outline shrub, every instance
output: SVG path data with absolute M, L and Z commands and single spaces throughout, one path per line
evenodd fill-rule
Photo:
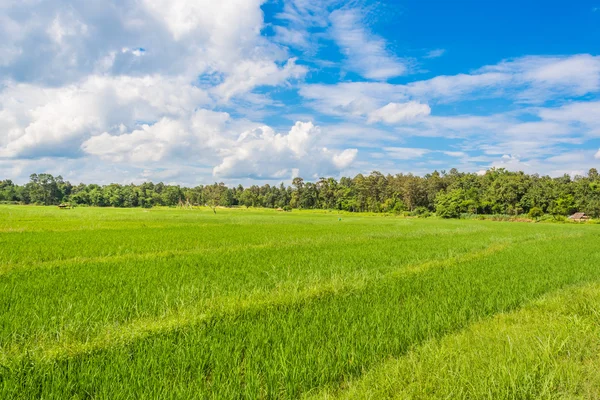
M 531 208 L 528 214 L 529 218 L 534 219 L 538 219 L 544 215 L 544 213 L 542 209 L 538 207 L 535 207 Z
M 415 217 L 426 218 L 431 216 L 431 212 L 425 207 L 418 207 L 414 209 L 407 215 L 410 216 Z M 404 214 L 406 215 L 406 211 Z
M 405 211 L 406 208 L 403 202 L 399 201 L 397 201 L 394 206 L 392 210 L 394 213 L 399 214 L 400 214 Z

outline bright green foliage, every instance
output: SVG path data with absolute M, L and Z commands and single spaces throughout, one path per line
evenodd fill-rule
M 537 219 L 543 216 L 544 214 L 543 210 L 541 208 L 537 207 L 532 207 L 534 208 L 531 208 L 528 214 L 529 217 L 533 219 Z
M 466 201 L 464 190 L 460 189 L 456 189 L 448 192 L 439 192 L 436 198 L 436 211 L 437 215 L 443 218 L 458 218 L 462 212 L 466 212 L 464 204 Z
M 153 206 L 206 205 L 212 208 L 237 206 L 274 208 L 327 209 L 344 211 L 425 215 L 434 211 L 443 218 L 456 218 L 463 214 L 490 214 L 514 216 L 527 213 L 535 207 L 548 214 L 567 216 L 575 211 L 584 212 L 595 218 L 600 217 L 600 176 L 594 168 L 585 176 L 550 178 L 493 168 L 482 175 L 471 173 L 460 173 L 456 169 L 428 174 L 423 177 L 401 174 L 385 175 L 375 170 L 367 176 L 359 174 L 353 178 L 343 177 L 339 180 L 323 177 L 315 182 L 307 182 L 299 177 L 294 178 L 291 186 L 253 185 L 245 188 L 240 185 L 230 188 L 221 183 L 190 188 L 146 182 L 139 185 L 124 185 L 112 184 L 103 186 L 81 184 L 76 186 L 47 174 L 32 175 L 29 183 L 23 186 L 16 185 L 10 180 L 0 181 L 0 202 L 32 204 L 56 204 L 67 202 L 77 205 L 148 208 Z
M 595 225 L 525 224 L 470 220 L 414 219 L 311 211 L 277 212 L 273 210 L 222 209 L 216 215 L 209 209 L 118 209 L 78 208 L 66 211 L 50 207 L 0 206 L 0 398 L 21 399 L 108 398 L 295 398 L 328 390 L 336 393 L 365 374 L 383 368 L 390 359 L 403 359 L 434 340 L 453 336 L 500 313 L 513 311 L 566 286 L 600 280 L 600 228 Z M 532 388 L 543 386 L 550 369 L 540 369 L 527 376 Z M 561 354 L 559 348 L 549 347 L 549 355 Z M 497 393 L 514 393 L 500 385 Z M 513 359 L 505 359 L 502 368 L 509 368 Z M 527 363 L 522 371 L 536 367 Z M 454 379 L 458 386 L 465 380 Z

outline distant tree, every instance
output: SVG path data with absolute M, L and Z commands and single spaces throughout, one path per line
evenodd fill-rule
M 203 193 L 206 204 L 208 206 L 213 210 L 214 214 L 216 214 L 216 208 L 220 205 L 223 198 L 224 188 L 226 192 L 226 188 L 223 182 L 218 184 L 216 183 L 213 185 L 209 185 L 204 187 Z
M 10 180 L 8 179 L 6 180 L 0 180 L 0 201 L 18 201 L 22 200 L 19 191 L 21 189 Z
M 62 199 L 62 195 L 60 192 L 58 183 L 63 184 L 63 180 L 61 176 L 55 178 L 50 174 L 43 173 L 41 174 L 34 174 L 30 175 L 30 182 L 25 186 L 31 203 L 44 204 L 42 205 L 58 204 Z
M 553 215 L 560 215 L 564 216 L 568 215 L 572 213 L 576 210 L 574 202 L 574 196 L 569 194 L 561 197 L 557 199 L 553 208 Z
M 315 182 L 306 181 L 300 177 L 295 177 L 290 186 L 269 184 L 231 187 L 219 184 L 189 188 L 150 182 L 134 185 L 111 184 L 102 186 L 95 184 L 81 184 L 74 186 L 60 177 L 47 174 L 32 174 L 28 183 L 20 186 L 9 180 L 0 180 L 0 201 L 50 205 L 65 202 L 102 207 L 150 207 L 158 205 L 176 206 L 181 201 L 196 205 L 207 204 L 216 212 L 216 207 L 242 205 L 249 207 L 324 209 L 334 209 L 355 212 L 368 211 L 375 212 L 434 211 L 439 215 L 448 218 L 457 218 L 463 213 L 506 213 L 510 214 L 539 213 L 535 208 L 554 215 L 567 215 L 575 211 L 585 212 L 595 218 L 600 217 L 600 174 L 592 167 L 586 175 L 572 177 L 565 175 L 557 178 L 513 172 L 500 168 L 492 168 L 482 175 L 473 173 L 462 173 L 455 169 L 431 173 L 422 177 L 409 174 L 386 175 L 376 170 L 367 175 L 359 174 L 353 177 L 342 177 L 338 180 L 331 177 L 321 177 Z
M 595 218 L 600 218 L 600 199 L 593 199 L 587 203 L 585 210 L 584 211 L 592 217 Z
M 458 218 L 463 211 L 462 206 L 466 199 L 464 191 L 461 189 L 456 189 L 449 192 L 439 192 L 436 198 L 436 214 L 443 218 Z
M 182 192 L 179 186 L 167 186 L 162 192 L 161 196 L 164 204 L 168 206 L 174 206 L 178 204 L 181 200 L 183 196 L 182 197 Z

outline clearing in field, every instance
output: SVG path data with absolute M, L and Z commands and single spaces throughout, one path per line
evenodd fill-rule
M 0 207 L 0 399 L 251 398 L 598 398 L 600 394 L 600 357 L 600 227 L 592 225 L 504 223 L 500 222 L 402 218 L 311 212 L 279 213 L 273 210 L 211 210 L 54 208 Z

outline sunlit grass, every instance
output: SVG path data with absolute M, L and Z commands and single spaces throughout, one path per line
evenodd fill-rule
M 0 394 L 7 398 L 133 398 L 278 398 L 293 398 L 326 390 L 336 392 L 392 357 L 400 359 L 414 348 L 454 333 L 497 314 L 518 308 L 553 290 L 600 279 L 600 230 L 593 226 L 524 224 L 481 221 L 452 221 L 306 212 L 279 213 L 272 210 L 219 210 L 215 216 L 210 210 L 140 209 L 123 210 L 84 208 L 71 210 L 37 207 L 0 207 L 0 365 Z
M 390 360 L 377 367 L 355 382 L 349 382 L 346 389 L 320 393 L 310 397 L 312 400 L 341 398 L 348 399 L 522 399 L 580 398 L 595 399 L 600 397 L 600 284 L 594 283 L 562 290 L 543 297 L 522 309 L 474 324 L 462 332 L 431 341 L 417 347 L 401 358 Z

